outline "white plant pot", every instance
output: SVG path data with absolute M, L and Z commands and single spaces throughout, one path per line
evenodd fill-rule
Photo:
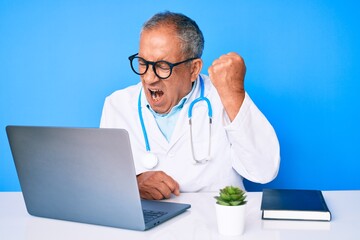
M 218 228 L 219 233 L 223 235 L 229 236 L 242 235 L 244 231 L 245 225 L 245 219 L 246 203 L 245 205 L 235 206 L 225 206 L 217 204 L 215 204 L 217 220 Z

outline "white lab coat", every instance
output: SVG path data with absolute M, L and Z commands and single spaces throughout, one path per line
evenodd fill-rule
M 180 186 L 180 191 L 185 192 L 208 191 L 217 191 L 228 184 L 243 188 L 242 177 L 254 182 L 265 183 L 274 179 L 278 172 L 280 160 L 280 152 L 278 140 L 275 131 L 247 94 L 240 110 L 235 119 L 231 123 L 229 120 L 216 90 L 207 76 L 203 75 L 205 95 L 211 102 L 213 113 L 211 135 L 211 160 L 204 164 L 194 165 L 190 141 L 190 131 L 188 121 L 188 109 L 191 102 L 200 95 L 200 84 L 196 84 L 194 92 L 184 105 L 180 113 L 169 143 L 159 129 L 153 115 L 145 105 L 145 96 L 142 91 L 142 112 L 151 150 L 159 159 L 159 163 L 154 170 L 162 170 L 176 180 Z M 124 128 L 129 132 L 135 165 L 137 174 L 148 170 L 142 165 L 141 160 L 146 153 L 145 143 L 139 119 L 137 104 L 141 86 L 141 83 L 115 92 L 106 98 L 101 119 L 100 128 Z M 206 156 L 208 151 L 208 123 L 207 106 L 203 100 L 193 107 L 193 137 L 195 153 L 198 158 Z

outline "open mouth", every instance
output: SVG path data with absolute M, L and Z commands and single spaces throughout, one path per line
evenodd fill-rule
M 150 94 L 152 99 L 156 102 L 160 100 L 161 96 L 163 96 L 164 93 L 162 93 L 164 92 L 158 89 L 149 89 Z

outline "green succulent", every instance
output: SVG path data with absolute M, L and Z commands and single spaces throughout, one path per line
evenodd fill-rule
M 231 186 L 226 186 L 225 188 L 221 189 L 220 188 L 219 196 L 215 196 L 215 198 L 217 201 L 216 203 L 221 205 L 228 206 L 236 206 L 243 205 L 247 203 L 246 198 L 245 192 L 241 189 L 237 187 Z

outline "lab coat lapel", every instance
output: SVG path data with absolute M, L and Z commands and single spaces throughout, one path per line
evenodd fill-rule
M 169 149 L 188 131 L 189 131 L 188 117 L 187 113 L 188 109 L 188 104 L 184 104 L 184 106 L 180 113 L 175 127 L 169 143 Z

